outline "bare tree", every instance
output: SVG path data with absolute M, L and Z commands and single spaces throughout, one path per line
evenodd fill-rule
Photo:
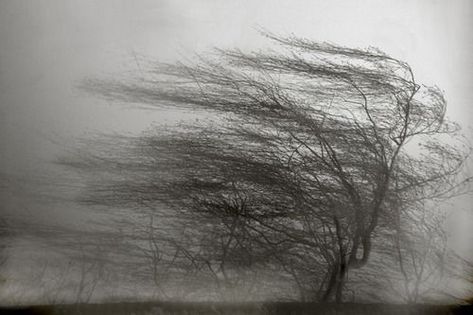
M 380 227 L 388 228 L 402 212 L 394 202 L 398 198 L 417 200 L 444 197 L 461 192 L 461 168 L 469 152 L 465 148 L 446 145 L 442 139 L 457 135 L 458 127 L 445 119 L 446 102 L 439 88 L 418 85 L 409 65 L 376 49 L 354 49 L 292 37 L 285 38 L 264 34 L 282 47 L 278 52 L 245 53 L 238 50 L 216 50 L 217 58 L 200 58 L 195 65 L 159 64 L 151 66 L 149 76 L 136 81 L 91 80 L 84 83 L 83 88 L 102 97 L 160 107 L 195 111 L 206 118 L 169 128 L 160 128 L 138 137 L 105 137 L 98 140 L 99 154 L 85 159 L 62 161 L 67 165 L 104 174 L 82 200 L 94 204 L 129 207 L 144 206 L 175 218 L 198 235 L 206 235 L 212 242 L 203 242 L 198 246 L 211 248 L 205 252 L 210 270 L 226 275 L 242 266 L 266 266 L 290 277 L 297 285 L 306 299 L 341 302 L 348 272 L 366 266 L 371 254 L 373 237 Z M 417 145 L 414 151 L 408 148 Z
M 447 259 L 447 237 L 442 225 L 444 221 L 440 215 L 421 209 L 417 209 L 415 213 L 410 213 L 410 217 L 404 219 L 409 220 L 404 224 L 398 223 L 397 231 L 393 236 L 395 259 L 402 277 L 402 291 L 404 300 L 408 303 L 416 303 L 423 299 L 428 298 L 429 293 L 440 287 L 441 281 L 445 279 Z
M 444 294 L 448 280 L 452 277 L 451 268 L 459 268 L 458 262 L 453 261 L 454 255 L 447 247 L 447 235 L 444 228 L 444 212 L 433 207 L 429 208 L 404 209 L 400 222 L 393 221 L 393 229 L 386 230 L 379 232 L 377 243 L 381 244 L 373 251 L 373 258 L 369 269 L 361 271 L 355 278 L 359 286 L 365 286 L 365 290 L 369 291 L 378 300 L 388 295 L 395 300 L 400 300 L 409 304 L 430 301 L 447 296 Z M 375 281 L 379 285 L 373 285 Z

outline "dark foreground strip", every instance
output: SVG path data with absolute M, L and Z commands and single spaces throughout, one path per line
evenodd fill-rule
M 334 314 L 363 315 L 367 314 L 406 315 L 440 315 L 473 314 L 473 305 L 452 306 L 440 305 L 416 305 L 412 306 L 385 304 L 329 304 L 307 303 L 282 303 L 246 303 L 242 304 L 232 303 L 117 303 L 95 304 L 56 305 L 21 307 L 0 307 L 0 314 L 29 315 L 143 315 L 161 314 L 166 315 L 189 315 L 193 314 L 204 315 L 220 314 L 239 315 L 304 315 L 313 314 L 330 315 Z

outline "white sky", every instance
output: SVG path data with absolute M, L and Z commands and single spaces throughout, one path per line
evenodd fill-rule
M 385 1 L 196 1 L 171 0 L 165 1 L 122 1 L 118 0 L 96 1 L 33 0 L 29 1 L 0 1 L 0 66 L 1 144 L 4 149 L 0 158 L 4 169 L 34 167 L 37 156 L 47 159 L 52 151 L 44 148 L 45 139 L 59 135 L 63 137 L 81 135 L 88 131 L 101 130 L 140 130 L 147 127 L 150 121 L 162 119 L 157 112 L 152 115 L 134 110 L 108 106 L 79 94 L 74 86 L 81 78 L 106 74 L 120 74 L 128 70 L 136 70 L 133 54 L 149 56 L 161 60 L 170 60 L 208 49 L 214 46 L 256 49 L 264 47 L 267 43 L 257 32 L 256 28 L 263 27 L 277 34 L 292 34 L 353 47 L 375 46 L 396 57 L 408 61 L 414 69 L 419 82 L 441 86 L 449 101 L 448 114 L 464 126 L 471 125 L 473 110 L 469 105 L 473 98 L 473 60 L 470 53 L 473 49 L 473 39 L 470 35 L 473 13 L 473 1 L 405 1 L 401 0 Z
M 414 69 L 419 81 L 440 86 L 445 92 L 449 102 L 448 114 L 464 126 L 471 125 L 473 110 L 469 105 L 473 98 L 473 60 L 470 53 L 473 49 L 473 39 L 470 35 L 473 13 L 473 1 L 405 1 L 401 0 L 385 1 L 192 1 L 175 0 L 141 1 L 68 1 L 60 0 L 4 1 L 0 2 L 0 68 L 1 144 L 4 149 L 0 158 L 3 168 L 16 169 L 34 168 L 37 156 L 48 160 L 51 151 L 45 140 L 56 135 L 67 138 L 96 130 L 140 130 L 148 126 L 150 121 L 162 119 L 157 112 L 152 115 L 134 110 L 108 106 L 97 100 L 92 100 L 78 94 L 73 86 L 84 77 L 136 70 L 133 54 L 149 56 L 161 60 L 170 60 L 208 49 L 214 46 L 253 49 L 264 47 L 267 43 L 257 32 L 256 28 L 263 27 L 277 34 L 291 34 L 356 47 L 375 46 L 394 56 L 409 62 Z
M 80 94 L 74 87 L 84 77 L 119 74 L 129 71 L 139 71 L 133 55 L 142 55 L 168 61 L 207 50 L 212 47 L 236 47 L 246 50 L 264 48 L 267 44 L 256 31 L 259 26 L 279 35 L 289 34 L 360 48 L 375 46 L 393 56 L 407 61 L 413 68 L 419 82 L 438 85 L 445 93 L 449 103 L 448 115 L 466 128 L 473 123 L 473 57 L 473 39 L 471 32 L 473 21 L 473 1 L 452 0 L 330 1 L 288 1 L 157 0 L 153 1 L 95 0 L 68 1 L 64 0 L 34 0 L 12 1 L 0 0 L 0 171 L 27 176 L 49 169 L 48 162 L 65 151 L 76 137 L 99 131 L 138 132 L 149 127 L 150 123 L 179 118 L 171 115 L 118 106 Z M 454 218 L 452 224 L 460 230 L 455 237 L 464 238 L 469 235 L 466 211 Z M 468 211 L 472 201 L 470 197 L 454 206 Z M 11 202 L 9 206 L 25 207 L 25 203 Z M 66 218 L 73 215 L 66 210 L 59 209 Z M 464 250 L 472 249 L 468 242 L 463 242 Z M 473 134 L 471 129 L 466 131 L 470 138 Z

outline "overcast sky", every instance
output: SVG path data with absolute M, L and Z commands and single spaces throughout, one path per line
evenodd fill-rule
M 81 94 L 75 87 L 83 78 L 116 75 L 139 71 L 142 56 L 163 61 L 176 60 L 213 47 L 236 47 L 246 50 L 264 48 L 268 44 L 258 33 L 257 28 L 264 28 L 276 34 L 302 36 L 315 40 L 362 48 L 374 46 L 397 58 L 405 60 L 412 66 L 419 82 L 440 87 L 445 93 L 448 103 L 448 115 L 466 128 L 471 127 L 473 119 L 473 57 L 473 39 L 471 32 L 473 21 L 473 1 L 466 0 L 440 1 L 431 0 L 353 1 L 288 1 L 157 0 L 153 1 L 93 0 L 70 1 L 62 0 L 0 1 L 0 171 L 4 174 L 30 178 L 55 168 L 48 163 L 70 148 L 75 139 L 98 132 L 139 132 L 149 127 L 151 123 L 179 119 L 168 114 L 140 110 L 125 106 L 112 104 Z M 35 181 L 23 182 L 25 189 L 3 196 L 2 211 L 21 213 L 26 207 L 30 213 L 44 215 L 42 211 L 60 213 L 61 219 L 77 216 L 65 207 L 35 206 L 34 197 L 27 199 L 28 187 L 37 185 Z M 465 210 L 454 219 L 456 237 L 465 239 L 468 235 L 468 217 L 465 213 L 471 203 L 471 197 L 454 206 Z M 462 242 L 464 249 L 471 248 L 468 242 Z M 472 131 L 467 129 L 466 132 L 471 139 Z
M 1 133 L 2 154 L 0 158 L 3 169 L 16 170 L 36 167 L 36 158 L 49 159 L 52 152 L 47 142 L 57 136 L 65 138 L 99 130 L 124 130 L 139 131 L 149 126 L 150 121 L 163 119 L 158 112 L 152 115 L 137 110 L 125 109 L 85 97 L 75 90 L 76 83 L 85 77 L 122 74 L 126 71 L 136 71 L 139 66 L 133 58 L 143 56 L 164 60 L 171 60 L 214 47 L 238 47 L 245 50 L 262 48 L 267 45 L 255 29 L 262 27 L 278 34 L 291 34 L 353 47 L 375 46 L 396 57 L 407 61 L 413 67 L 419 82 L 438 85 L 445 93 L 449 103 L 448 114 L 464 126 L 471 125 L 473 92 L 472 58 L 473 42 L 470 30 L 473 23 L 473 1 L 401 1 L 216 1 L 155 0 L 151 1 L 55 1 L 2 1 L 0 3 L 0 75 Z

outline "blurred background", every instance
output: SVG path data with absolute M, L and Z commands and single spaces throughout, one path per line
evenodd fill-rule
M 3 225 L 1 239 L 3 248 L 0 270 L 0 304 L 50 302 L 63 299 L 68 277 L 73 277 L 77 283 L 88 283 L 71 294 L 85 301 L 89 293 L 106 298 L 152 295 L 149 286 L 131 273 L 127 275 L 109 272 L 107 282 L 93 283 L 99 272 L 105 278 L 106 268 L 97 268 L 97 257 L 90 261 L 91 254 L 117 256 L 113 259 L 137 263 L 123 255 L 126 244 L 117 237 L 118 228 L 106 214 L 79 205 L 73 201 L 86 184 L 82 178 L 53 162 L 60 157 L 75 151 L 83 139 L 99 133 L 139 134 L 152 126 L 180 121 L 181 115 L 172 111 L 155 111 L 95 98 L 77 89 L 77 85 L 86 78 L 132 76 L 142 72 L 146 60 L 173 61 L 182 60 L 215 47 L 240 49 L 244 51 L 264 49 L 269 45 L 257 31 L 262 28 L 279 35 L 294 35 L 351 47 L 375 47 L 410 64 L 419 82 L 440 87 L 445 93 L 448 103 L 447 116 L 460 124 L 469 139 L 473 137 L 473 76 L 472 39 L 473 2 L 467 0 L 449 1 L 422 0 L 412 1 L 249 1 L 185 0 L 127 1 L 66 1 L 0 0 L 0 214 Z M 472 196 L 464 196 L 451 201 L 448 222 L 449 244 L 458 253 L 473 258 L 473 227 Z M 74 244 L 75 254 L 68 253 L 68 244 Z

